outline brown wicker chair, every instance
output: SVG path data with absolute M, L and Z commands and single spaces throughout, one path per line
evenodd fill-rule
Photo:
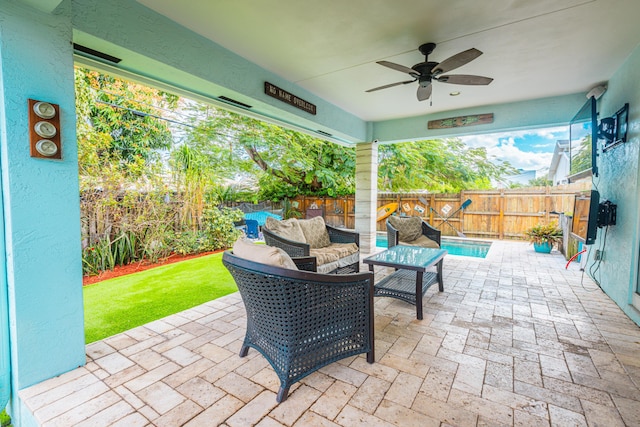
M 269 362 L 280 379 L 281 385 L 277 397 L 278 403 L 286 400 L 291 385 L 322 367 L 344 358 L 367 352 L 367 362 L 374 363 L 373 272 L 343 275 L 324 274 L 281 268 L 258 263 L 237 257 L 227 250 L 223 255 L 223 263 L 232 275 L 239 289 L 247 314 L 247 329 L 240 357 L 246 356 L 250 347 L 259 351 Z
M 262 232 L 267 245 L 281 248 L 293 258 L 300 257 L 306 257 L 310 256 L 310 245 L 306 243 L 289 240 L 280 236 L 268 229 L 265 224 L 262 228 Z M 326 225 L 326 229 L 329 235 L 331 243 L 355 243 L 359 248 L 359 233 L 353 231 L 345 230 Z M 340 274 L 355 273 L 359 272 L 359 268 L 360 264 L 359 259 L 355 262 L 341 267 L 336 268 L 328 273 L 335 274 Z
M 441 231 L 431 226 L 423 220 L 421 225 L 422 227 L 422 235 L 437 243 L 438 247 L 442 246 L 441 245 Z M 387 241 L 388 249 L 401 243 L 399 237 L 399 231 L 390 224 L 389 220 L 386 221 L 387 233 Z M 411 242 L 402 242 L 402 244 L 407 244 L 411 245 Z

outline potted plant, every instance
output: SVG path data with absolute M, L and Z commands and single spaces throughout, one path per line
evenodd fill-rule
M 535 252 L 550 253 L 555 244 L 561 244 L 563 240 L 563 235 L 562 231 L 558 226 L 556 221 L 546 224 L 539 223 L 535 226 L 528 229 L 525 233 L 528 237 L 528 240 L 533 244 Z

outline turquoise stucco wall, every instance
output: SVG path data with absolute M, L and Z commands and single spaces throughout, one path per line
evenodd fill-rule
M 12 367 L 13 399 L 10 409 L 17 425 L 27 425 L 28 414 L 22 417 L 16 391 L 85 364 L 80 240 L 77 150 L 75 139 L 75 110 L 72 48 L 70 42 L 72 33 L 70 13 L 46 14 L 13 1 L 3 2 L 0 12 L 0 120 L 2 127 L 0 135 L 0 159 L 2 168 L 2 199 L 5 241 L 6 284 L 8 291 Z M 30 158 L 29 149 L 27 102 L 28 98 L 58 103 L 61 111 L 62 160 L 56 161 Z
M 595 187 L 599 190 L 601 201 L 606 198 L 617 205 L 617 224 L 610 227 L 606 234 L 606 244 L 604 248 L 604 259 L 595 275 L 604 290 L 625 312 L 631 319 L 640 325 L 640 311 L 631 305 L 637 284 L 638 264 L 638 254 L 640 242 L 640 203 L 639 194 L 640 172 L 639 167 L 640 151 L 640 47 L 637 47 L 624 64 L 616 72 L 608 82 L 608 90 L 598 102 L 599 119 L 613 115 L 626 103 L 630 104 L 627 142 L 599 155 L 598 160 L 599 177 L 594 179 Z M 593 248 L 601 248 L 604 242 L 605 230 L 599 228 L 597 241 Z

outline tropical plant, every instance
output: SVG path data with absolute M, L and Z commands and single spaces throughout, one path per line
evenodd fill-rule
M 294 207 L 291 201 L 287 198 L 285 198 L 282 202 L 282 206 L 283 210 L 282 215 L 284 219 L 295 218 L 300 218 L 303 216 L 302 212 L 301 212 Z
M 179 196 L 181 199 L 181 219 L 184 225 L 189 226 L 193 232 L 201 226 L 200 222 L 205 204 L 205 196 L 207 189 L 211 183 L 213 178 L 212 170 L 206 167 L 207 160 L 206 156 L 196 148 L 184 144 L 172 152 L 174 174 Z
M 554 221 L 547 224 L 540 223 L 526 230 L 525 233 L 530 243 L 540 245 L 548 242 L 553 247 L 554 245 L 562 243 L 563 239 L 563 233 L 561 228 L 559 228 L 557 222 Z

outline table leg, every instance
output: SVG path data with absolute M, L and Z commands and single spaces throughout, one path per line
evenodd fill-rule
M 442 292 L 444 291 L 443 278 L 443 260 L 440 260 L 437 264 L 437 278 L 439 286 L 439 291 Z
M 423 272 L 418 270 L 416 273 L 416 311 L 418 320 L 422 320 L 423 318 L 422 292 Z

